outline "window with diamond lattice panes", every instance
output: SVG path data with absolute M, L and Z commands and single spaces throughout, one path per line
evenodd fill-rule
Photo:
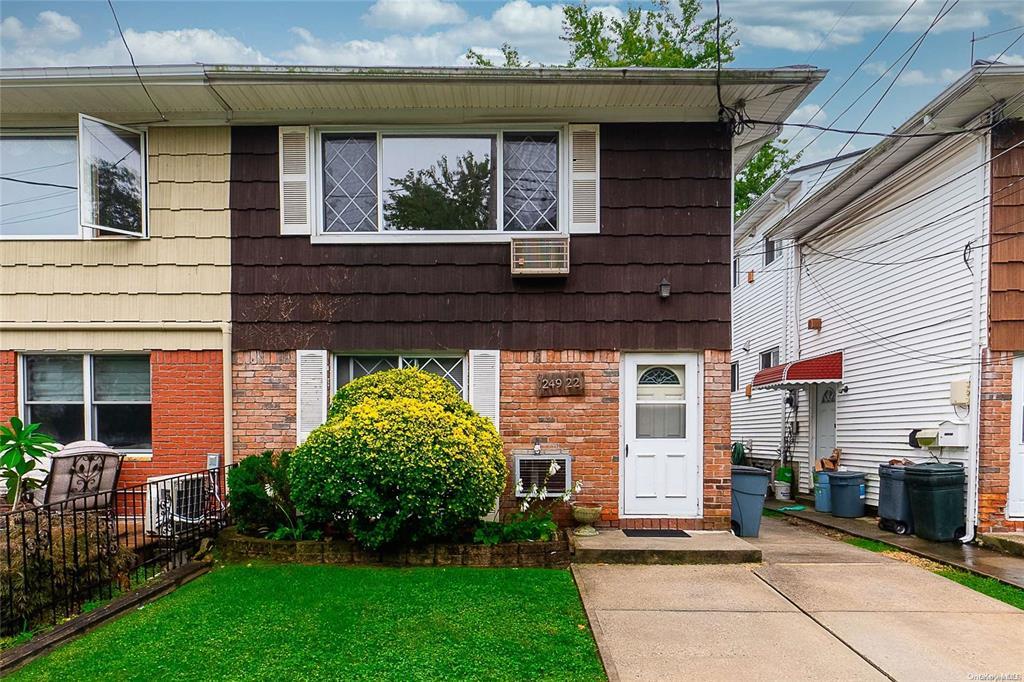
M 323 172 L 322 176 L 323 206 L 323 228 L 325 232 L 341 233 L 350 232 L 370 232 L 378 230 L 378 207 L 377 176 L 378 170 L 376 134 L 327 134 L 322 137 Z
M 503 135 L 504 207 L 504 229 L 510 231 L 558 231 L 558 134 L 553 132 L 539 133 L 507 133 Z
M 466 393 L 465 374 L 465 356 L 354 355 L 356 356 L 338 356 L 336 365 L 338 386 L 342 386 L 350 381 L 376 372 L 399 368 L 415 367 L 438 376 L 450 382 L 465 397 Z

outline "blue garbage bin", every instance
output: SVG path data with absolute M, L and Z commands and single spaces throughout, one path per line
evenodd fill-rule
M 734 465 L 731 470 L 732 474 L 732 528 L 736 535 L 742 537 L 754 537 L 758 536 L 770 474 L 768 470 L 755 467 Z
M 831 513 L 832 508 L 831 501 L 831 492 L 828 473 L 824 471 L 815 472 L 815 485 L 814 489 L 815 497 L 815 510 L 824 513 Z

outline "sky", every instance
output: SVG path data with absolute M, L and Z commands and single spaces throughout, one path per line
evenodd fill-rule
M 512 43 L 528 61 L 544 64 L 565 63 L 568 51 L 561 35 L 562 3 L 535 0 L 378 0 L 357 2 L 255 1 L 251 2 L 115 0 L 114 7 L 137 63 L 255 63 L 361 65 L 465 65 L 467 48 L 494 56 L 502 42 Z M 855 129 L 905 63 L 898 58 L 925 30 L 943 6 L 956 5 L 931 31 L 891 89 L 864 124 L 863 130 L 891 131 L 967 70 L 972 58 L 972 36 L 989 36 L 974 43 L 974 58 L 993 58 L 1006 50 L 1000 61 L 1024 65 L 1024 0 L 721 0 L 722 15 L 734 19 L 739 43 L 732 66 L 760 68 L 809 63 L 830 70 L 830 74 L 789 120 Z M 0 67 L 129 64 L 128 56 L 105 0 L 66 2 L 4 0 L 0 5 Z M 877 138 L 822 135 L 790 128 L 783 134 L 805 163 L 874 144 Z M 590 1 L 591 10 L 619 17 L 628 5 L 622 0 Z M 913 1 L 913 7 L 863 67 L 854 70 Z M 826 100 L 852 72 L 854 76 L 825 107 Z M 706 0 L 703 15 L 712 16 L 714 0 Z M 871 83 L 896 64 L 873 88 Z

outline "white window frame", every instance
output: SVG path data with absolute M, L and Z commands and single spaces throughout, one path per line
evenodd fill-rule
M 79 178 L 78 182 L 79 220 L 82 230 L 91 230 L 95 237 L 121 236 L 133 239 L 147 239 L 149 235 L 148 207 L 149 175 L 148 130 L 141 128 L 133 128 L 117 124 L 101 119 L 83 114 L 79 114 L 79 131 L 81 127 L 81 122 L 85 120 L 138 135 L 140 139 L 140 163 L 142 176 L 141 181 L 142 190 L 141 195 L 141 225 L 142 231 L 138 234 L 117 228 L 108 227 L 86 222 L 81 212 L 82 196 L 82 189 L 84 182 L 84 161 L 81 156 L 81 148 L 82 142 L 79 135 L 78 139 L 79 151 L 78 158 Z
M 370 357 L 396 357 L 398 361 L 398 368 L 402 368 L 403 359 L 425 358 L 452 359 L 457 358 L 462 360 L 462 385 L 461 394 L 464 400 L 468 401 L 469 389 L 468 381 L 469 377 L 469 352 L 434 352 L 426 351 L 422 352 L 408 351 L 377 351 L 343 352 L 331 352 L 330 373 L 330 389 L 332 397 L 341 387 L 339 380 L 338 363 L 343 358 Z M 350 363 L 349 376 L 352 376 L 352 368 Z
M 764 237 L 762 242 L 763 258 L 763 265 L 767 266 L 775 262 L 779 257 L 779 245 L 777 240 L 774 240 L 768 237 Z M 772 257 L 769 259 L 769 254 Z
M 780 350 L 780 346 L 776 346 L 759 353 L 759 370 L 763 370 L 781 364 Z M 768 354 L 773 361 L 767 366 L 764 365 L 764 356 Z
M 734 256 L 732 262 L 732 275 L 733 287 L 734 289 L 738 287 L 740 283 L 740 260 L 739 256 Z
M 312 233 L 311 242 L 316 243 L 361 243 L 366 244 L 399 243 L 506 243 L 513 239 L 549 238 L 569 235 L 569 148 L 566 123 L 535 123 L 492 126 L 442 126 L 424 127 L 390 126 L 376 127 L 356 126 L 323 126 L 311 127 L 309 136 L 310 154 Z M 389 135 L 428 136 L 459 135 L 497 135 L 497 158 L 493 161 L 497 174 L 495 181 L 497 189 L 497 229 L 476 231 L 458 230 L 401 231 L 383 229 L 383 138 Z M 504 224 L 503 135 L 507 132 L 550 132 L 558 135 L 558 231 L 504 231 Z M 377 232 L 328 233 L 323 230 L 322 135 L 337 133 L 377 135 Z
M 730 363 L 730 392 L 738 392 L 740 387 L 740 365 L 739 361 L 734 361 Z
M 81 211 L 82 161 L 80 155 L 79 129 L 66 127 L 4 129 L 0 130 L 0 136 L 7 138 L 48 136 L 74 139 L 76 151 L 75 160 L 77 182 L 78 186 L 75 191 L 76 215 L 79 230 L 76 234 L 54 235 L 8 235 L 0 234 L 0 241 L 75 241 L 95 239 L 120 239 L 149 240 L 148 202 L 149 190 L 149 168 L 148 127 L 133 128 L 122 126 L 79 113 L 80 119 L 84 118 L 142 135 L 143 179 L 142 214 L 143 224 L 143 234 L 138 235 L 116 232 L 106 228 L 99 228 L 83 223 Z
M 153 423 L 152 418 L 153 395 L 152 390 L 152 354 L 145 352 L 79 352 L 26 351 L 19 352 L 18 363 L 18 406 L 20 417 L 27 422 L 30 404 L 83 404 L 83 433 L 85 440 L 96 439 L 95 429 L 94 406 L 105 404 L 147 404 L 151 406 L 151 431 L 150 435 L 151 447 L 147 449 L 128 449 L 118 448 L 118 452 L 135 456 L 152 456 Z M 93 396 L 93 359 L 98 356 L 145 356 L 149 359 L 150 401 L 94 401 Z M 55 355 L 81 356 L 83 364 L 83 396 L 81 401 L 28 401 L 28 381 L 27 356 L 57 356 Z

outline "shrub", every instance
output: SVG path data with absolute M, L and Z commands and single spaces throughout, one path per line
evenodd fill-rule
M 479 525 L 474 535 L 474 542 L 486 545 L 494 545 L 502 543 L 542 541 L 550 541 L 555 539 L 558 530 L 551 511 L 531 515 L 523 514 L 514 514 L 508 520 L 501 522 L 484 521 Z
M 445 379 L 417 368 L 408 368 L 377 372 L 351 381 L 338 390 L 332 400 L 328 414 L 327 422 L 343 417 L 355 406 L 365 399 L 370 398 L 388 400 L 401 397 L 436 403 L 449 412 L 466 415 L 474 414 L 472 408 L 462 397 L 454 386 Z
M 468 405 L 452 410 L 434 402 L 425 402 L 406 397 L 391 398 L 366 397 L 339 417 L 316 429 L 294 453 L 290 470 L 296 505 L 310 522 L 344 524 L 359 543 L 373 550 L 393 543 L 411 543 L 451 536 L 489 510 L 503 488 L 507 472 L 500 439 L 491 421 L 474 413 Z
M 291 456 L 289 450 L 278 453 L 268 450 L 259 455 L 246 457 L 228 473 L 229 499 L 231 514 L 240 532 L 250 534 L 263 533 L 277 529 L 280 525 L 290 525 L 295 517 L 295 505 L 291 498 L 291 489 L 288 472 Z

